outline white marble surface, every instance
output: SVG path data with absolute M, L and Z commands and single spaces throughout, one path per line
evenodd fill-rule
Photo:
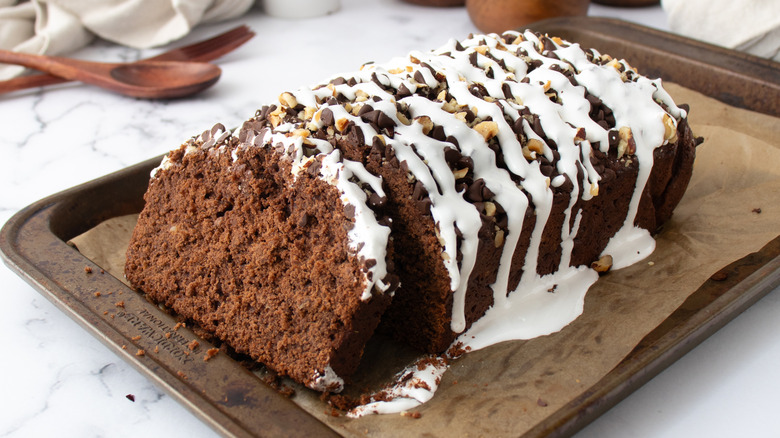
M 232 22 L 198 28 L 184 42 L 191 42 L 247 22 L 259 35 L 238 51 L 220 60 L 224 75 L 216 86 L 195 98 L 168 102 L 153 102 L 129 99 L 81 85 L 69 85 L 0 97 L 0 224 L 25 206 L 45 196 L 165 152 L 191 134 L 197 133 L 219 121 L 232 127 L 253 114 L 259 102 L 272 101 L 280 92 L 353 68 L 368 60 L 382 60 L 415 49 L 436 47 L 451 37 L 476 32 L 464 9 L 436 9 L 415 7 L 395 0 L 342 0 L 342 10 L 330 16 L 296 21 L 270 18 L 257 11 Z M 0 437 L 70 436 L 75 437 L 170 436 L 215 436 L 212 430 L 87 333 L 3 265 L 0 269 L 0 334 L 5 353 L 0 363 Z M 700 436 L 777 436 L 780 430 L 777 398 L 780 388 L 780 291 L 775 291 L 579 434 L 584 437 Z M 590 14 L 622 17 L 664 29 L 666 20 L 660 7 L 631 10 L 592 6 Z M 102 60 L 131 59 L 153 55 L 157 50 L 136 51 L 98 42 L 73 56 Z M 126 398 L 127 393 L 135 395 L 135 403 Z

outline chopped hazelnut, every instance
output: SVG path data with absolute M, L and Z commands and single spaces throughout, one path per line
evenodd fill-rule
M 497 210 L 495 203 L 489 201 L 485 201 L 487 202 L 484 202 L 485 214 L 489 217 L 495 216 L 495 214 Z
M 357 90 L 355 94 L 355 101 L 358 102 L 363 102 L 367 100 L 368 100 L 369 94 L 362 90 Z
M 344 132 L 348 126 L 349 120 L 345 118 L 340 119 L 336 120 L 335 125 L 336 129 L 340 132 Z
M 454 113 L 458 111 L 459 107 L 456 100 L 454 98 L 449 101 L 450 102 L 445 102 L 442 106 L 442 110 L 446 111 L 450 113 Z
M 604 255 L 598 261 L 591 263 L 591 268 L 600 274 L 607 273 L 611 268 L 613 264 L 613 257 L 610 255 Z
M 496 233 L 495 237 L 494 242 L 495 247 L 497 248 L 501 247 L 504 243 L 504 231 L 499 229 Z
M 633 155 L 636 151 L 636 144 L 630 127 L 624 127 L 619 128 L 619 143 L 617 149 L 618 153 L 617 154 L 618 159 L 625 155 Z
M 459 179 L 463 178 L 467 175 L 468 171 L 468 168 L 464 168 L 453 171 L 455 178 L 455 179 Z
M 665 113 L 663 116 L 663 120 L 665 131 L 664 138 L 670 142 L 675 142 L 677 139 L 677 134 L 676 123 L 672 117 Z
M 304 118 L 307 120 L 313 120 L 315 116 L 317 113 L 317 109 L 313 107 L 308 107 L 308 106 L 304 108 Z
M 544 151 L 544 143 L 540 140 L 531 138 L 533 139 L 528 139 L 527 146 L 529 150 L 537 153 L 538 154 L 542 154 Z
M 297 100 L 292 94 L 288 92 L 283 92 L 279 97 L 279 101 L 281 104 L 286 106 L 290 108 L 295 108 L 298 104 Z
M 498 124 L 493 121 L 483 121 L 474 126 L 474 129 L 481 134 L 486 141 L 487 141 L 494 137 L 498 134 Z
M 434 125 L 430 117 L 426 116 L 421 116 L 414 119 L 416 122 L 422 125 L 422 130 L 423 134 L 427 135 L 433 129 Z

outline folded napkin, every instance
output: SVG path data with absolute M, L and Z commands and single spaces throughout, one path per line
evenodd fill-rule
M 197 24 L 230 19 L 244 14 L 253 5 L 253 0 L 31 0 L 27 1 L 9 0 L 0 0 L 0 48 L 29 53 L 55 55 L 67 53 L 87 45 L 96 35 L 104 39 L 134 48 L 147 48 L 165 44 L 185 36 Z M 24 67 L 0 65 L 0 80 L 20 74 Z
M 699 40 L 753 54 L 757 56 L 780 61 L 780 0 L 753 0 L 745 1 L 723 0 L 662 0 L 662 6 L 667 14 L 670 28 L 674 32 Z

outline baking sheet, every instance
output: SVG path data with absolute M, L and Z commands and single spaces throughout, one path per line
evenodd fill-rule
M 433 435 L 473 434 L 518 435 L 527 430 L 529 436 L 569 433 L 575 431 L 778 283 L 777 245 L 772 245 L 778 235 L 777 174 L 767 163 L 780 162 L 777 119 L 726 107 L 694 93 L 674 88 L 673 93 L 679 102 L 696 103 L 691 121 L 698 135 L 726 141 L 706 143 L 701 149 L 692 185 L 674 219 L 661 236 L 652 267 L 644 264 L 605 276 L 587 295 L 585 315 L 559 334 L 522 343 L 508 343 L 467 355 L 454 364 L 433 401 L 419 409 L 421 417 L 378 416 L 355 420 L 333 417 L 316 396 L 300 392 L 293 401 L 283 397 L 260 382 L 239 363 L 220 353 L 205 363 L 205 352 L 212 347 L 187 327 L 176 329 L 176 321 L 125 287 L 116 277 L 100 271 L 105 262 L 86 259 L 62 242 L 95 227 L 106 219 L 139 211 L 149 169 L 157 159 L 53 197 L 24 210 L 6 225 L 0 239 L 6 262 L 74 318 L 170 392 L 204 420 L 226 435 L 329 433 L 385 436 L 429 432 Z M 711 227 L 725 224 L 713 215 L 722 213 L 741 220 L 726 222 L 729 228 L 692 240 L 687 215 L 712 219 Z M 660 320 L 641 315 L 648 327 L 636 328 L 636 315 L 616 314 L 616 310 L 646 306 L 649 298 L 663 304 Z M 740 248 L 738 254 L 720 252 L 697 269 L 687 271 L 679 265 L 695 255 L 711 252 L 719 237 L 728 249 Z M 587 39 L 599 34 L 585 26 L 593 21 L 554 22 L 558 34 L 577 41 L 577 31 L 585 30 Z M 661 291 L 651 290 L 652 296 L 634 291 L 648 272 L 672 282 Z M 732 95 L 750 94 L 756 82 L 743 78 L 740 86 L 732 86 Z M 727 278 L 714 282 L 706 279 L 736 259 L 742 260 L 724 271 Z M 689 289 L 669 299 L 658 294 L 668 290 L 680 290 L 684 283 Z M 546 363 L 564 363 L 562 357 L 579 365 L 550 368 Z M 619 325 L 621 319 L 634 332 L 630 340 Z M 83 202 L 96 196 L 113 200 L 109 203 Z M 632 36 L 647 31 L 631 25 Z M 643 52 L 635 45 L 625 43 L 634 52 Z M 701 81 L 708 83 L 706 72 L 698 75 Z M 607 319 L 612 327 L 597 325 Z M 757 233 L 747 236 L 742 232 L 747 229 Z M 596 41 L 583 43 L 600 48 Z M 631 57 L 632 64 L 647 71 Z M 720 78 L 716 69 L 708 75 Z M 749 167 L 751 172 L 733 173 Z M 606 32 L 605 41 L 615 39 Z M 619 56 L 618 51 L 601 50 Z

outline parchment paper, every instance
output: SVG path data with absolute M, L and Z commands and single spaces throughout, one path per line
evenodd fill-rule
M 293 398 L 299 405 L 340 433 L 349 436 L 515 436 L 520 435 L 596 383 L 622 360 L 644 336 L 655 328 L 710 276 L 724 266 L 757 250 L 780 234 L 780 119 L 731 107 L 692 91 L 670 84 L 665 85 L 676 101 L 691 104 L 690 121 L 695 134 L 705 138 L 705 143 L 699 146 L 692 181 L 672 219 L 657 238 L 657 249 L 648 259 L 633 266 L 604 276 L 589 291 L 582 316 L 558 333 L 528 341 L 508 342 L 467 354 L 453 363 L 432 400 L 419 408 L 420 418 L 395 415 L 369 416 L 358 419 L 334 417 L 317 393 L 299 389 Z M 124 252 L 137 216 L 132 215 L 110 220 L 73 240 L 81 252 L 119 278 L 123 278 Z M 363 370 L 379 367 L 387 371 L 404 361 L 377 361 L 373 352 L 364 361 Z

